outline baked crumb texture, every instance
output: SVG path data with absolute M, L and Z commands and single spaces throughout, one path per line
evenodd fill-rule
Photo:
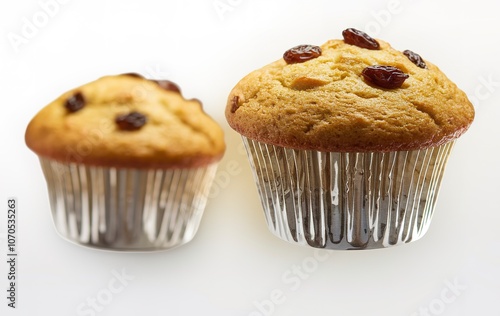
M 166 90 L 157 82 L 134 75 L 107 76 L 67 92 L 41 110 L 28 125 L 25 137 L 28 147 L 40 156 L 63 162 L 72 162 L 98 166 L 132 168 L 167 168 L 201 167 L 220 160 L 225 150 L 223 132 L 217 123 L 204 113 L 201 103 L 197 100 L 186 100 L 179 92 Z M 67 105 L 70 98 L 74 103 L 85 102 L 84 106 L 74 111 Z M 123 124 L 124 117 L 127 121 Z
M 341 40 L 331 40 L 321 46 L 322 53 L 319 57 L 300 63 L 288 64 L 281 59 L 249 74 L 236 85 L 229 95 L 226 110 L 226 117 L 230 126 L 239 133 L 249 138 L 266 143 L 296 149 L 306 149 L 323 151 L 356 152 L 414 150 L 443 144 L 458 137 L 468 129 L 474 117 L 474 109 L 467 96 L 434 65 L 426 60 L 427 68 L 420 68 L 400 51 L 394 49 L 386 42 L 379 40 L 380 50 L 371 50 L 348 44 Z M 409 75 L 400 88 L 386 89 L 372 85 L 363 79 L 362 72 L 367 66 L 382 65 L 396 67 Z

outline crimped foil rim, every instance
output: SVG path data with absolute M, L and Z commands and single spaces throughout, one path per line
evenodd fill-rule
M 191 240 L 197 231 L 207 200 L 209 190 L 218 164 L 213 164 L 205 168 L 167 169 L 149 169 L 151 170 L 96 167 L 72 163 L 66 164 L 53 160 L 39 157 L 47 183 L 53 220 L 56 229 L 61 236 L 68 240 L 81 245 L 108 250 L 129 251 L 150 251 L 174 248 Z
M 336 249 L 363 249 L 382 248 L 405 243 L 421 238 L 429 228 L 446 162 L 454 143 L 450 142 L 444 145 L 421 150 L 383 153 L 345 153 L 296 150 L 259 142 L 243 137 L 269 229 L 280 238 L 290 242 L 319 248 Z M 336 198 L 340 206 L 335 204 L 332 198 Z

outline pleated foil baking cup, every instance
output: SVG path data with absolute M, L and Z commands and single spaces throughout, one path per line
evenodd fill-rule
M 369 249 L 382 248 L 412 242 L 422 237 L 429 228 L 444 170 L 454 142 L 431 148 L 411 151 L 355 153 L 324 152 L 305 150 L 297 150 L 266 144 L 243 137 L 269 229 L 278 237 L 289 242 L 319 248 L 346 250 L 351 249 Z
M 204 168 L 188 169 L 124 169 L 96 167 L 73 163 L 63 163 L 48 159 L 39 158 L 47 184 L 53 220 L 60 235 L 73 242 L 86 246 L 109 250 L 128 251 L 151 251 L 168 249 L 184 244 L 193 238 L 198 228 L 207 200 L 211 183 L 215 175 L 217 163 Z

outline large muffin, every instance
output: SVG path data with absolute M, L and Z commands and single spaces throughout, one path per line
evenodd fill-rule
M 433 64 L 425 60 L 426 68 L 420 68 L 400 51 L 394 49 L 386 42 L 377 39 L 380 48 L 376 50 L 368 49 L 349 44 L 342 40 L 330 40 L 321 46 L 321 56 L 301 63 L 288 64 L 283 58 L 251 73 L 240 81 L 230 93 L 226 110 L 226 117 L 231 127 L 244 136 L 271 144 L 298 149 L 311 149 L 323 151 L 347 151 L 356 152 L 409 150 L 439 145 L 456 138 L 466 131 L 474 117 L 473 107 L 464 93 Z M 362 75 L 364 68 L 375 65 L 395 66 L 409 76 L 399 89 L 386 89 L 367 82 Z
M 269 229 L 280 238 L 293 243 L 331 249 L 362 249 L 381 248 L 410 242 L 421 238 L 429 227 L 447 160 L 456 139 L 468 129 L 474 117 L 474 109 L 464 93 L 435 66 L 414 52 L 395 50 L 387 43 L 355 29 L 345 29 L 343 33 L 344 40 L 331 40 L 320 46 L 300 45 L 285 51 L 283 58 L 252 72 L 238 82 L 228 96 L 225 114 L 229 125 L 241 135 L 247 150 Z
M 114 76 L 106 76 L 65 93 L 41 110 L 28 125 L 26 132 L 26 143 L 39 157 L 47 183 L 52 213 L 57 230 L 66 239 L 82 245 L 110 250 L 133 251 L 146 251 L 167 249 L 181 245 L 191 240 L 197 231 L 207 200 L 209 189 L 214 177 L 218 162 L 222 157 L 225 147 L 222 129 L 204 112 L 200 100 L 185 100 L 176 84 L 166 80 L 149 80 L 137 74 L 125 74 Z

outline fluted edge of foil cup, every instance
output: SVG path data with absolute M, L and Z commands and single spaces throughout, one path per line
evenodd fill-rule
M 105 250 L 122 251 L 156 251 L 170 249 L 186 243 L 193 239 L 198 229 L 206 205 L 210 187 L 213 181 L 218 163 L 199 168 L 173 169 L 145 169 L 96 167 L 75 163 L 64 163 L 45 158 L 39 157 L 47 185 L 53 222 L 57 231 L 63 238 L 81 245 Z
M 425 149 L 409 151 L 355 153 L 329 152 L 322 152 L 310 150 L 296 150 L 263 143 L 242 136 L 261 201 L 269 230 L 275 235 L 288 242 L 317 248 L 343 250 L 384 248 L 407 243 L 420 239 L 428 230 L 435 207 L 442 178 L 454 141 L 435 147 Z

